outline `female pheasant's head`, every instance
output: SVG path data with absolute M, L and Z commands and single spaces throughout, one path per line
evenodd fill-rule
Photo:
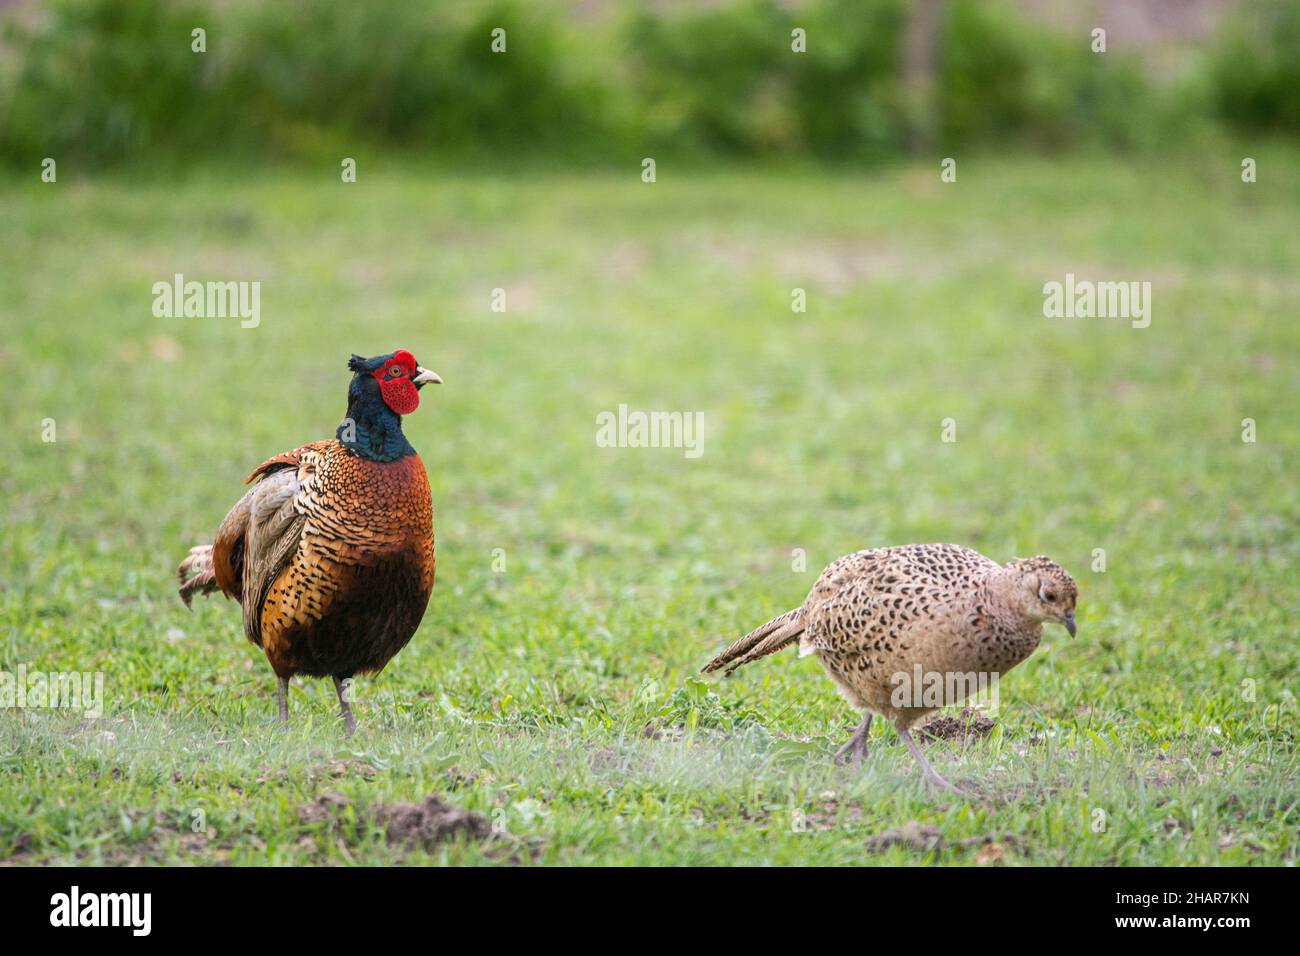
M 1077 585 L 1069 573 L 1057 563 L 1044 555 L 1027 559 L 1018 559 L 1007 564 L 1005 568 L 1013 574 L 1018 584 L 1018 596 L 1022 611 L 1033 620 L 1058 623 L 1066 628 L 1072 638 L 1076 632 L 1075 610 L 1077 597 Z
M 442 380 L 437 374 L 421 367 L 409 351 L 399 348 L 392 353 L 367 359 L 353 353 L 348 365 L 355 375 L 351 388 L 364 394 L 376 388 L 384 404 L 393 412 L 399 415 L 406 415 L 415 411 L 419 404 L 419 389 L 426 384 L 441 384 Z M 370 385 L 368 380 L 373 380 L 374 385 Z

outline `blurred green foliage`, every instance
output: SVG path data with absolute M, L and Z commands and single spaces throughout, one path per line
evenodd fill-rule
M 953 0 L 947 19 L 941 82 L 942 138 L 948 144 L 999 143 L 1015 140 L 1050 149 L 1094 143 L 1123 147 L 1144 145 L 1143 132 L 1179 125 L 1175 104 L 1165 101 L 1145 78 L 1137 61 L 1111 51 L 1102 56 L 1092 53 L 1086 37 L 1049 33 L 1013 18 L 987 2 Z
M 1290 0 L 1273 0 L 1254 7 L 1252 17 L 1233 23 L 1215 56 L 1211 72 L 1222 116 L 1234 125 L 1247 129 L 1275 130 L 1294 136 L 1300 132 L 1300 5 Z
M 1249 6 L 1249 17 L 1231 21 L 1190 75 L 1156 82 L 1131 53 L 1092 54 L 1085 35 L 1068 35 L 1025 21 L 1003 2 L 949 0 L 939 29 L 933 93 L 917 110 L 900 78 L 908 0 L 817 0 L 789 9 L 773 0 L 751 0 L 650 10 L 616 2 L 579 9 L 552 2 L 408 3 L 398 0 L 253 3 L 244 0 L 60 0 L 32 16 L 10 16 L 1 41 L 9 63 L 0 92 L 0 160 L 28 164 L 46 156 L 76 155 L 82 165 L 187 162 L 212 154 L 312 158 L 398 147 L 456 161 L 624 161 L 629 154 L 882 160 L 904 152 L 911 122 L 933 131 L 943 149 L 992 144 L 1056 149 L 1095 145 L 1119 148 L 1164 145 L 1213 119 L 1253 129 L 1300 131 L 1300 5 L 1294 0 Z M 791 30 L 806 30 L 807 53 L 791 52 Z M 191 30 L 207 30 L 207 52 L 191 51 Z M 494 27 L 506 29 L 506 54 L 489 48 Z

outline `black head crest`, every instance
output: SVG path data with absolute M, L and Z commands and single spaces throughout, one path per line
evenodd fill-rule
M 355 353 L 351 355 L 348 364 L 348 368 L 355 373 L 369 373 L 373 372 L 381 366 L 385 360 L 386 356 L 369 359 Z

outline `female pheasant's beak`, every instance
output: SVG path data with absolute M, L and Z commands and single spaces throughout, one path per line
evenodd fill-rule
M 1076 627 L 1075 614 L 1072 609 L 1064 615 L 1062 622 L 1072 639 L 1076 633 Z
M 442 380 L 438 374 L 417 365 L 416 368 L 416 374 L 411 380 L 417 389 L 428 383 L 438 384 L 442 384 Z

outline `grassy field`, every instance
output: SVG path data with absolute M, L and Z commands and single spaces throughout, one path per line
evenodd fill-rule
M 957 184 L 940 184 L 937 165 L 864 173 L 688 171 L 661 165 L 654 185 L 629 172 L 506 178 L 364 164 L 358 184 L 341 185 L 337 169 L 80 181 L 62 161 L 57 185 L 10 176 L 0 192 L 0 312 L 2 668 L 104 673 L 104 715 L 27 708 L 0 712 L 0 862 L 724 864 L 1282 864 L 1300 856 L 1300 758 L 1296 751 L 1300 326 L 1300 153 L 1257 145 L 1165 159 L 961 160 Z M 356 737 L 343 739 L 330 685 L 295 683 L 288 730 L 276 729 L 273 674 L 224 599 L 179 603 L 173 569 L 191 544 L 207 541 L 258 461 L 333 431 L 345 409 L 348 353 L 379 354 L 401 345 L 446 379 L 405 426 L 431 473 L 439 572 L 431 608 L 413 641 L 379 678 L 359 681 Z M 996 730 L 980 743 L 929 743 L 932 762 L 970 795 L 928 795 L 907 750 L 877 721 L 870 760 L 860 771 L 830 761 L 855 719 L 814 661 L 785 653 L 718 683 L 694 676 L 722 643 L 798 603 L 828 560 L 866 546 L 929 541 L 962 542 L 1001 561 L 1046 552 L 1079 579 L 1079 637 L 1049 627 L 1041 649 L 1003 681 Z M 193 280 L 261 280 L 261 322 L 153 317 L 151 285 L 178 272 Z M 1066 276 L 1153 282 L 1152 321 L 1044 318 L 1042 285 Z M 703 412 L 704 451 L 596 447 L 596 415 L 619 407 Z M 494 836 L 409 843 L 388 838 L 385 809 L 434 794 L 490 820 Z M 1259 160 L 1259 183 L 1239 181 L 1241 155 Z M 794 287 L 807 290 L 807 313 L 791 312 Z M 491 311 L 494 288 L 506 289 L 507 312 Z

